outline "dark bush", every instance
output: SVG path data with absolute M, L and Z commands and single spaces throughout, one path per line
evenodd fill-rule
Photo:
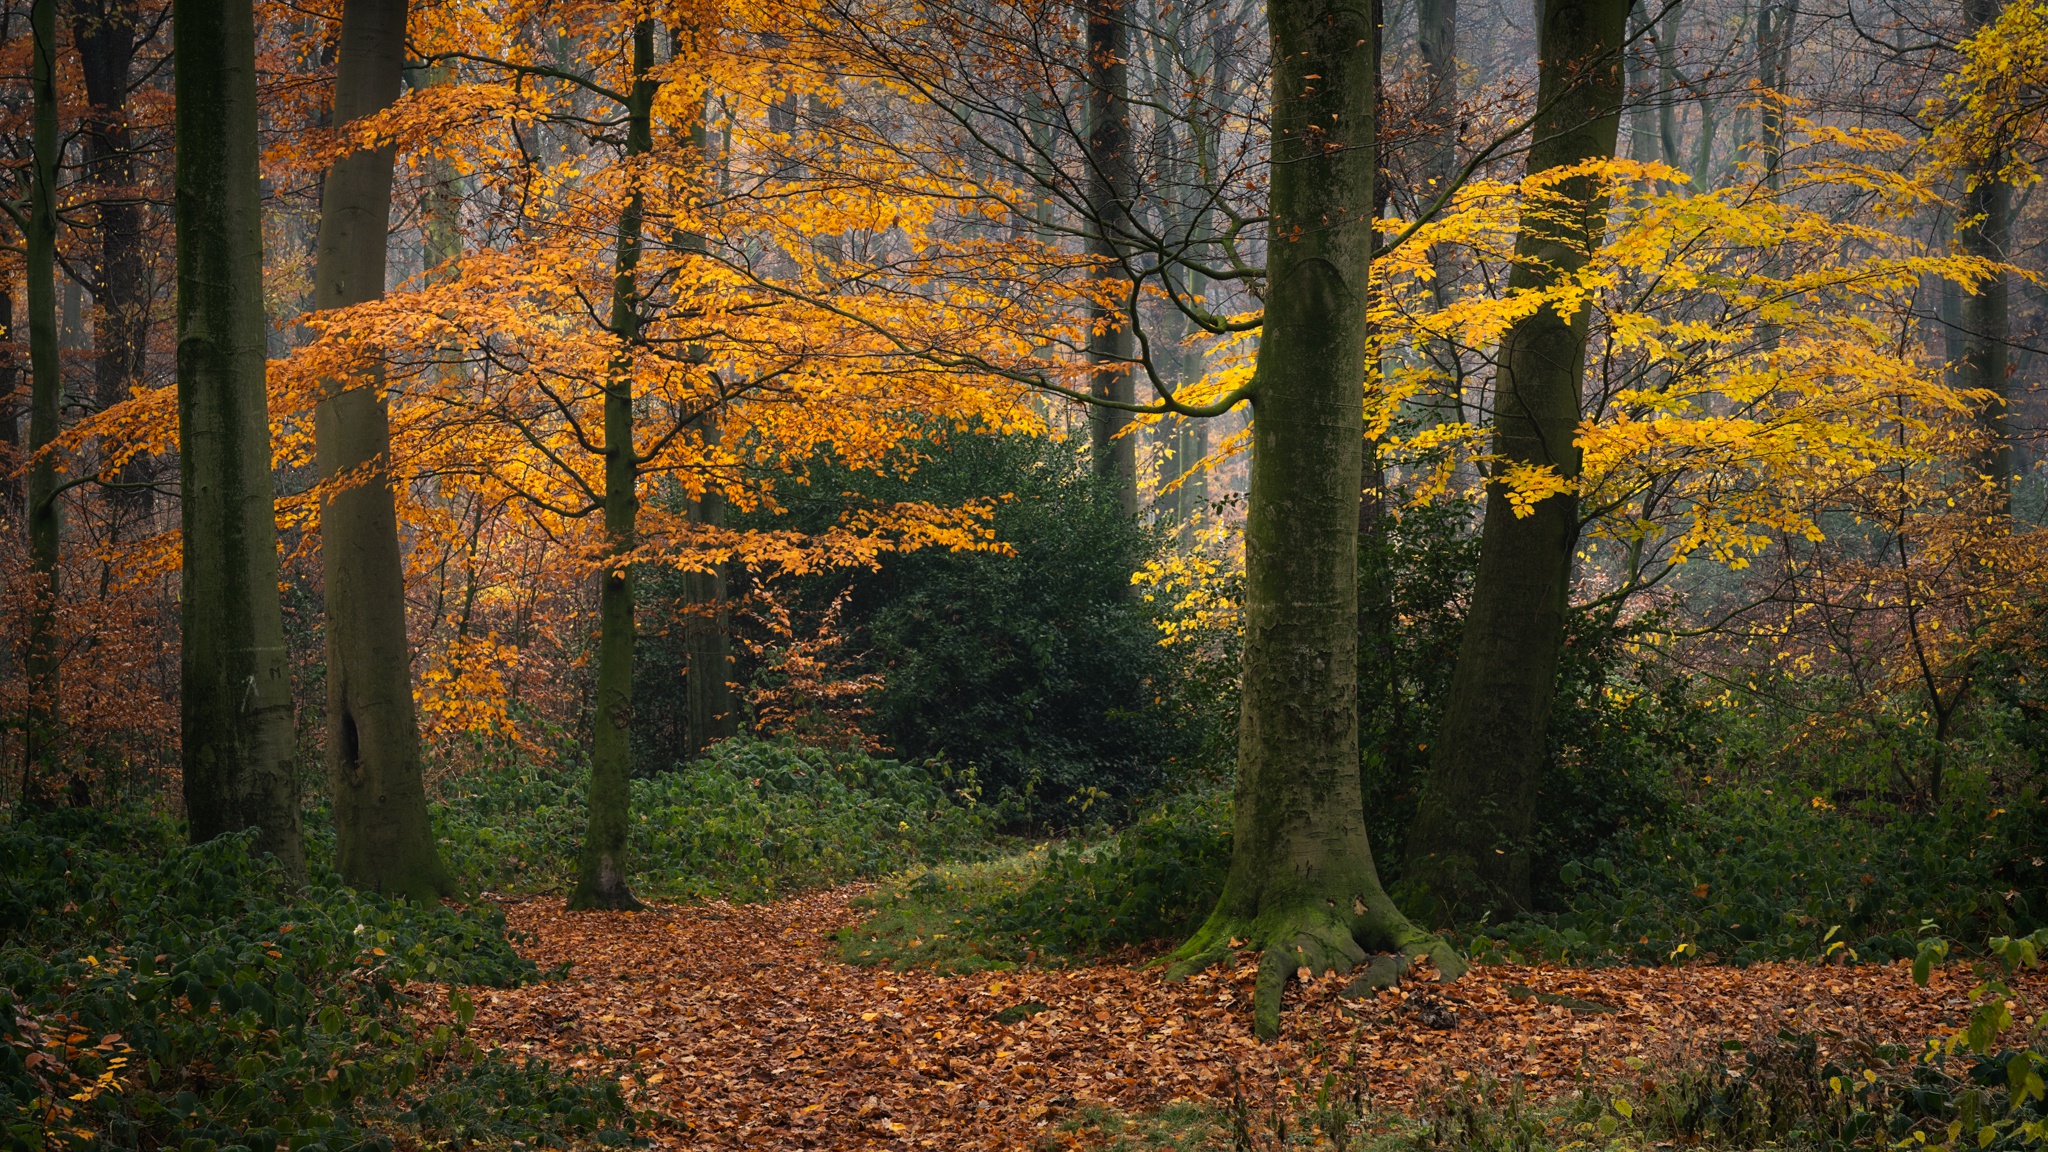
M 396 1124 L 433 1141 L 550 1140 L 631 1124 L 616 1084 L 585 1085 L 478 1050 L 457 1028 L 418 1025 L 401 1005 L 431 982 L 446 982 L 459 1023 L 471 1012 L 461 984 L 507 985 L 536 975 L 505 943 L 503 916 L 494 909 L 416 908 L 329 886 L 294 891 L 271 860 L 251 858 L 246 835 L 188 848 L 168 821 L 146 812 L 56 812 L 0 829 L 0 860 L 8 875 L 0 963 L 0 1126 L 13 1148 L 99 1143 L 114 1147 L 389 1148 L 385 1130 Z

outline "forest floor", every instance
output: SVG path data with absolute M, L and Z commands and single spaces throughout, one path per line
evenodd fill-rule
M 1644 1079 L 1682 1054 L 1787 1030 L 1916 1046 L 1965 1017 L 1972 980 L 1967 964 L 1950 964 L 1919 989 L 1904 964 L 1836 967 L 1795 964 L 1582 969 L 1484 965 L 1449 987 L 1410 983 L 1366 1003 L 1343 999 L 1344 976 L 1291 986 L 1280 1042 L 1260 1045 L 1250 1033 L 1251 964 L 1168 985 L 1155 966 L 1107 965 L 956 976 L 845 965 L 832 934 L 859 919 L 858 885 L 763 905 L 712 904 L 628 914 L 565 912 L 557 899 L 504 903 L 519 948 L 544 969 L 570 962 L 568 977 L 510 990 L 478 990 L 474 1033 L 481 1042 L 618 1079 L 637 1106 L 669 1117 L 648 1133 L 660 1147 L 1054 1149 L 1089 1142 L 1087 1116 L 1144 1112 L 1178 1102 L 1224 1106 L 1239 1092 L 1255 1108 L 1352 1060 L 1361 1071 L 1371 1108 L 1399 1111 L 1463 1073 L 1522 1078 L 1534 1097 L 1567 1093 L 1589 1079 Z

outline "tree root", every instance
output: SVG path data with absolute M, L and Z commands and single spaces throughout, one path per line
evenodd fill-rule
M 1467 962 L 1438 935 L 1421 930 L 1391 907 L 1346 915 L 1345 910 L 1329 905 L 1266 910 L 1252 921 L 1223 916 L 1220 908 L 1187 943 L 1175 952 L 1165 978 L 1176 981 L 1234 956 L 1241 950 L 1257 949 L 1261 954 L 1253 1003 L 1255 1034 L 1262 1040 L 1276 1039 L 1287 978 L 1306 969 L 1311 975 L 1329 972 L 1346 973 L 1368 959 L 1358 937 L 1384 940 L 1412 963 L 1426 958 L 1434 966 L 1440 982 L 1452 982 L 1467 970 Z

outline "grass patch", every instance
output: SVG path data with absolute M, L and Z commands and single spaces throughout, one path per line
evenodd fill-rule
M 1045 845 L 988 862 L 923 867 L 895 876 L 860 903 L 874 912 L 863 923 L 840 931 L 841 955 L 851 963 L 904 968 L 921 964 L 964 974 L 1030 962 L 1057 964 L 1158 947 L 1185 937 L 1209 912 L 1221 888 L 1229 852 L 1229 802 L 1220 792 L 1177 798 L 1151 810 L 1117 834 L 1090 842 Z
M 1009 970 L 1034 955 L 1009 934 L 988 932 L 986 921 L 990 910 L 1028 890 L 1042 875 L 1050 847 L 1044 846 L 982 862 L 920 866 L 891 877 L 871 893 L 852 902 L 871 913 L 860 924 L 840 929 L 837 938 L 842 960 L 862 966 L 885 966 L 898 970 L 921 965 L 956 974 Z

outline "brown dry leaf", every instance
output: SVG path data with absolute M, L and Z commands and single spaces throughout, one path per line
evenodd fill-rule
M 673 1118 L 653 1135 L 664 1148 L 1028 1148 L 1080 1103 L 1144 1110 L 1176 1099 L 1227 1102 L 1234 1079 L 1248 1093 L 1275 1092 L 1310 1074 L 1309 1042 L 1330 1061 L 1353 1051 L 1370 1070 L 1375 1104 L 1401 1108 L 1422 1089 L 1463 1071 L 1523 1077 L 1536 1097 L 1567 1090 L 1582 1070 L 1630 1078 L 1629 1056 L 1653 1060 L 1684 1044 L 1748 1037 L 1786 1027 L 1913 1044 L 1963 1019 L 1971 983 L 1960 967 L 1916 988 L 1906 966 L 1821 967 L 1797 964 L 1582 970 L 1518 966 L 1481 966 L 1450 987 L 1407 984 L 1366 1003 L 1341 999 L 1348 977 L 1326 974 L 1290 987 L 1282 1041 L 1260 1045 L 1248 1029 L 1255 962 L 1168 985 L 1157 969 L 1109 965 L 975 977 L 858 968 L 839 963 L 829 935 L 857 918 L 853 887 L 759 906 L 710 905 L 639 913 L 566 913 L 557 900 L 507 903 L 509 927 L 537 941 L 521 949 L 544 968 L 573 961 L 568 980 L 478 994 L 475 1030 L 480 1041 L 619 1078 L 635 1104 Z M 1552 993 L 1613 1008 L 1613 1012 L 1578 1012 L 1530 993 Z M 1048 1007 L 1006 1026 L 993 1014 L 1029 1000 Z M 1457 1022 L 1447 1031 L 1426 1026 L 1418 1016 L 1448 1010 Z

